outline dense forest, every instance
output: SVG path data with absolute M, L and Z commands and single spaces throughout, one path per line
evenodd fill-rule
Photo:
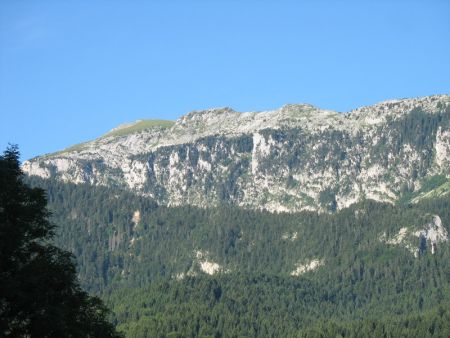
M 28 179 L 31 184 L 46 189 L 54 222 L 61 225 L 55 241 L 59 245 L 73 252 L 78 262 L 78 273 L 83 287 L 103 298 L 113 311 L 116 326 L 129 337 L 347 337 L 375 336 L 396 337 L 447 337 L 450 331 L 450 250 L 448 241 L 439 243 L 435 254 L 431 254 L 430 245 L 413 236 L 408 237 L 410 247 L 418 247 L 417 258 L 406 245 L 390 245 L 380 238 L 393 238 L 403 227 L 413 231 L 422 229 L 435 215 L 439 215 L 448 232 L 450 221 L 450 197 L 426 200 L 416 204 L 391 205 L 367 200 L 335 213 L 273 213 L 240 209 L 229 205 L 205 209 L 186 206 L 178 207 L 158 206 L 153 200 L 116 189 L 68 184 L 33 177 Z M 299 265 L 306 265 L 314 259 L 321 263 L 316 269 L 298 274 L 293 273 Z M 209 276 L 202 268 L 202 261 L 215 267 L 214 274 Z
M 106 297 L 112 306 L 119 324 L 118 328 L 126 332 L 128 337 L 155 337 L 159 336 L 176 337 L 335 337 L 343 336 L 348 337 L 448 337 L 450 332 L 450 305 L 448 301 L 448 292 L 446 303 L 442 298 L 425 310 L 421 310 L 421 301 L 433 294 L 420 289 L 412 292 L 388 291 L 384 285 L 378 291 L 376 286 L 362 282 L 347 282 L 341 290 L 339 283 L 323 282 L 312 277 L 298 279 L 264 275 L 228 275 L 230 276 L 188 278 L 182 282 L 166 281 L 157 282 L 148 287 L 131 291 L 123 290 Z

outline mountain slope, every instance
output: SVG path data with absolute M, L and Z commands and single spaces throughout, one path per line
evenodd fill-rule
M 337 275 L 359 260 L 365 265 L 383 267 L 397 256 L 414 265 L 424 254 L 437 257 L 448 254 L 450 214 L 448 207 L 450 197 L 421 202 L 414 206 L 397 206 L 371 201 L 365 201 L 333 214 L 305 211 L 298 213 L 274 213 L 242 209 L 229 205 L 223 205 L 219 208 L 199 208 L 188 206 L 169 207 L 157 205 L 153 200 L 120 190 L 81 184 L 77 185 L 33 178 L 29 182 L 47 190 L 55 223 L 62 225 L 56 243 L 77 255 L 80 277 L 86 289 L 97 291 L 107 288 L 144 286 L 148 283 L 159 278 L 179 279 L 204 274 L 212 275 L 233 273 L 252 274 L 260 273 L 299 277 L 312 271 Z
M 98 139 L 61 152 L 35 158 L 24 163 L 23 169 L 28 174 L 70 182 L 126 188 L 140 195 L 151 197 L 160 204 L 175 205 L 216 206 L 225 202 L 252 209 L 264 209 L 272 211 L 335 210 L 344 208 L 364 198 L 393 203 L 399 200 L 406 201 L 408 196 L 427 197 L 418 193 L 425 182 L 436 176 L 450 177 L 450 95 L 440 95 L 413 99 L 393 100 L 345 113 L 322 110 L 309 105 L 287 105 L 275 111 L 239 113 L 227 108 L 191 112 L 172 124 L 168 121 L 139 123 L 112 132 Z M 441 195 L 448 191 L 443 184 Z
M 56 239 L 57 243 L 75 254 L 79 268 L 79 277 L 86 289 L 99 294 L 111 305 L 119 328 L 130 337 L 197 337 L 206 336 L 229 337 L 243 336 L 254 337 L 267 336 L 296 337 L 301 333 L 311 337 L 314 330 L 346 332 L 350 336 L 374 336 L 373 331 L 378 326 L 395 337 L 409 337 L 411 331 L 418 332 L 416 336 L 444 336 L 450 328 L 440 308 L 448 306 L 450 294 L 450 249 L 448 235 L 450 228 L 450 196 L 422 200 L 413 205 L 393 205 L 366 200 L 332 214 L 306 211 L 295 213 L 272 213 L 265 211 L 248 210 L 225 204 L 219 208 L 173 207 L 159 206 L 152 200 L 121 189 L 81 184 L 71 184 L 29 176 L 29 183 L 46 188 L 54 222 L 61 225 Z M 421 334 L 422 330 L 430 330 L 428 335 Z M 411 319 L 417 322 L 412 330 Z

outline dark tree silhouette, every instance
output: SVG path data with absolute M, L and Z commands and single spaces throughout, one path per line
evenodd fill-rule
M 0 336 L 5 337 L 117 337 L 114 326 L 107 321 L 108 311 L 99 298 L 91 297 L 81 289 L 76 278 L 76 271 L 71 254 L 58 248 L 51 244 L 55 226 L 49 220 L 50 214 L 46 207 L 47 202 L 44 190 L 27 186 L 24 182 L 19 160 L 19 152 L 17 146 L 10 146 L 0 157 Z

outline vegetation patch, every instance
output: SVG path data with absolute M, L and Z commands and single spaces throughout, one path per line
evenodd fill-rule
M 130 134 L 139 132 L 147 129 L 154 128 L 160 128 L 164 129 L 169 128 L 173 126 L 175 122 L 168 120 L 142 120 L 128 126 L 120 127 L 113 130 L 102 136 L 101 138 L 109 137 L 113 136 L 117 137 L 121 136 L 125 136 Z
M 407 190 L 403 192 L 399 200 L 398 199 L 398 204 L 402 205 L 410 203 L 416 203 L 423 199 L 427 199 L 432 198 L 443 196 L 450 192 L 450 181 L 443 175 L 435 175 L 425 178 L 422 182 L 422 184 L 420 189 L 416 191 L 411 191 Z

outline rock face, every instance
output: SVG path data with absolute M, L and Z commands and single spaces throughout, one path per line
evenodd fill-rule
M 285 106 L 275 111 L 239 113 L 227 108 L 191 112 L 174 122 L 148 123 L 142 121 L 116 129 L 103 137 L 57 153 L 38 157 L 25 162 L 22 168 L 27 174 L 77 183 L 123 187 L 153 198 L 162 204 L 210 206 L 226 202 L 249 208 L 267 209 L 271 211 L 334 210 L 343 208 L 363 198 L 393 202 L 405 194 L 419 190 L 426 178 L 435 175 L 450 177 L 450 95 L 439 95 L 420 98 L 388 101 L 344 113 L 322 110 L 306 104 Z
M 448 241 L 448 233 L 446 229 L 443 225 L 441 219 L 438 215 L 435 215 L 432 221 L 425 226 L 425 228 L 415 233 L 415 235 L 421 239 L 423 244 L 420 249 L 426 249 L 428 242 L 432 254 L 435 254 L 437 247 L 439 243 Z
M 388 238 L 385 232 L 379 237 L 380 241 L 390 245 L 399 245 L 404 247 L 407 249 L 417 258 L 423 252 L 428 250 L 434 255 L 439 244 L 449 241 L 448 240 L 448 233 L 445 227 L 443 226 L 442 221 L 439 215 L 434 215 L 429 223 L 425 224 L 421 229 L 415 231 L 404 227 L 399 230 L 399 232 L 390 238 Z
M 304 264 L 298 263 L 295 268 L 291 273 L 292 276 L 299 276 L 309 271 L 312 271 L 323 265 L 324 265 L 324 260 L 314 259 Z

